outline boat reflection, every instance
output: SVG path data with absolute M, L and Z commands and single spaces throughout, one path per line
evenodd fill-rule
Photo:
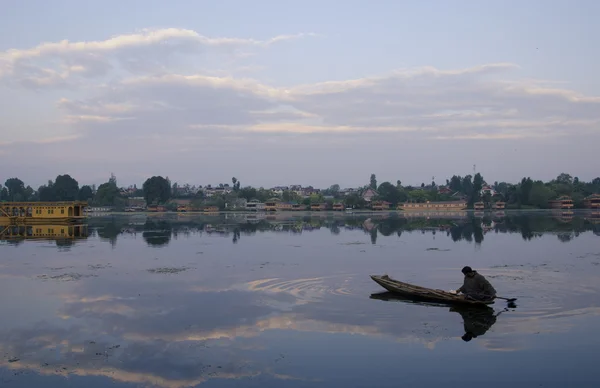
M 59 241 L 68 240 L 70 241 L 88 238 L 88 224 L 82 224 L 64 223 L 52 222 L 54 223 L 32 225 L 20 224 L 0 225 L 0 240 L 14 241 L 29 240 L 44 240 Z
M 461 337 L 463 341 L 468 342 L 475 338 L 483 336 L 496 322 L 497 317 L 503 312 L 508 310 L 506 308 L 500 312 L 496 314 L 494 309 L 488 306 L 452 306 L 442 303 L 419 301 L 400 296 L 390 292 L 383 292 L 370 295 L 371 299 L 404 303 L 426 306 L 442 307 L 449 308 L 449 311 L 459 313 L 463 319 L 464 333 Z

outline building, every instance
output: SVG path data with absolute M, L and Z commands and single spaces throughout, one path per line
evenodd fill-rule
M 377 192 L 371 188 L 369 188 L 362 193 L 362 198 L 367 202 L 371 202 L 374 196 L 375 197 L 377 194 Z

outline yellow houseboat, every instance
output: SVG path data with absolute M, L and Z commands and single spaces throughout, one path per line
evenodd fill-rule
M 600 195 L 598 194 L 592 194 L 584 199 L 583 203 L 585 208 L 596 210 L 600 210 Z
M 74 222 L 87 218 L 84 212 L 85 208 L 88 206 L 87 202 L 76 201 L 70 202 L 6 202 L 0 203 L 0 222 L 15 224 L 47 224 L 50 222 Z
M 87 224 L 57 223 L 49 223 L 45 224 L 37 224 L 33 225 L 19 224 L 0 225 L 0 240 L 19 240 L 23 239 L 40 240 L 54 240 L 77 239 L 83 239 L 88 237 L 88 228 Z
M 456 211 L 463 210 L 467 208 L 467 201 L 450 201 L 432 202 L 428 201 L 423 203 L 407 202 L 402 204 L 398 204 L 398 210 L 423 212 L 424 211 Z

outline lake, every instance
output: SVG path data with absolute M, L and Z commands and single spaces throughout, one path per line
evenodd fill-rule
M 0 242 L 0 387 L 7 387 L 264 387 L 383 387 L 456 386 L 473 383 L 494 387 L 516 386 L 577 387 L 597 386 L 600 381 L 596 358 L 600 348 L 600 225 L 597 215 L 582 213 L 569 217 L 549 212 L 506 212 L 481 217 L 468 213 L 442 217 L 415 217 L 392 214 L 284 214 L 275 216 L 232 214 L 216 216 L 190 215 L 109 215 L 90 218 L 79 237 L 70 239 L 17 239 L 5 233 Z M 385 274 L 402 281 L 445 290 L 457 289 L 462 283 L 461 267 L 469 265 L 488 278 L 501 296 L 518 298 L 515 307 L 497 299 L 492 311 L 429 305 L 389 298 L 368 275 Z

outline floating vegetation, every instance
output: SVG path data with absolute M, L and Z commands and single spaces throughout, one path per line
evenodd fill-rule
M 88 265 L 88 268 L 92 270 L 94 270 L 110 268 L 112 266 L 109 264 L 99 264 L 95 265 Z
M 427 248 L 426 251 L 439 251 L 441 252 L 446 251 L 450 251 L 450 249 L 441 249 L 437 248 L 433 247 L 435 248 Z
M 160 268 L 149 269 L 146 271 L 153 273 L 158 273 L 165 274 L 169 273 L 170 274 L 174 274 L 185 271 L 191 268 L 187 267 L 178 267 L 180 268 L 174 267 L 162 267 Z
M 95 275 L 91 274 L 87 275 L 76 273 L 67 273 L 63 274 L 54 276 L 49 276 L 45 274 L 41 275 L 38 275 L 37 278 L 41 280 L 47 280 L 68 281 L 76 281 L 82 279 L 82 278 L 97 277 L 97 275 Z
M 367 243 L 364 242 L 356 241 L 354 242 L 340 243 L 340 245 L 363 245 Z

